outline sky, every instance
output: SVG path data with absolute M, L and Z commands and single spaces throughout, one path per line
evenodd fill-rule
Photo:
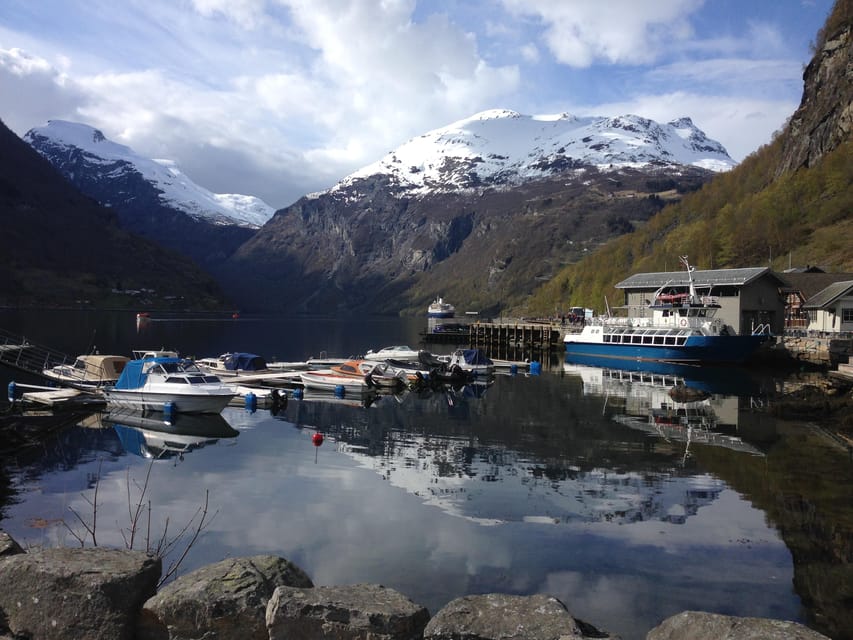
M 800 104 L 803 69 L 811 58 L 811 47 L 833 4 L 829 0 L 0 0 L 0 119 L 19 136 L 53 118 L 85 123 L 146 157 L 171 159 L 195 182 L 215 192 L 254 195 L 281 209 L 304 195 L 324 189 L 414 137 L 488 109 L 510 109 L 526 115 L 569 113 L 580 116 L 640 115 L 663 123 L 687 115 L 738 162 L 770 140 Z

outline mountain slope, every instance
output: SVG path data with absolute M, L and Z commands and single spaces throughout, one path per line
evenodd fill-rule
M 493 110 L 481 113 L 410 140 L 379 161 L 365 167 L 342 180 L 334 189 L 341 190 L 355 185 L 358 180 L 384 174 L 407 196 L 411 196 L 504 184 L 511 185 L 549 177 L 566 169 L 594 166 L 602 170 L 649 165 L 677 164 L 721 171 L 731 169 L 735 164 L 720 144 L 707 138 L 687 117 L 664 125 L 633 115 L 609 118 L 597 117 L 580 118 L 567 114 L 540 116 L 527 116 L 508 110 Z
M 635 116 L 583 120 L 569 116 L 525 116 L 505 111 L 486 112 L 412 140 L 376 163 L 345 178 L 329 191 L 309 196 L 280 211 L 227 262 L 229 292 L 249 308 L 263 298 L 265 304 L 306 312 L 420 312 L 438 292 L 469 309 L 495 312 L 526 297 L 543 279 L 551 277 L 566 259 L 575 259 L 612 237 L 644 224 L 667 202 L 697 188 L 714 174 L 708 167 L 724 171 L 735 164 L 718 143 L 708 140 L 687 118 L 664 126 Z
M 98 205 L 75 189 L 42 157 L 0 122 L 0 212 L 4 230 L 0 237 L 0 304 L 56 306 L 80 304 L 83 300 L 99 305 L 129 306 L 141 298 L 129 294 L 117 293 L 112 290 L 148 290 L 146 299 L 157 306 L 173 306 L 201 308 L 222 307 L 224 299 L 216 283 L 189 261 L 120 229 L 114 213 Z
M 539 289 L 525 308 L 532 312 L 546 313 L 557 306 L 582 305 L 602 309 L 605 294 L 612 301 L 622 297 L 612 286 L 634 272 L 663 271 L 674 264 L 679 255 L 687 254 L 700 269 L 770 265 L 781 271 L 789 265 L 819 264 L 833 271 L 853 271 L 853 146 L 849 114 L 853 113 L 853 40 L 853 0 L 838 0 L 829 17 L 812 60 L 804 74 L 804 92 L 801 104 L 784 131 L 770 144 L 758 150 L 731 172 L 718 176 L 697 193 L 662 211 L 648 226 L 613 241 L 597 253 L 564 270 Z
M 108 140 L 100 131 L 83 124 L 52 120 L 45 126 L 32 129 L 23 138 L 82 192 L 116 211 L 121 224 L 127 229 L 191 257 L 208 270 L 215 271 L 227 257 L 254 234 L 273 215 L 273 209 L 256 197 L 233 194 L 215 194 L 195 184 L 171 161 L 146 159 L 127 147 Z

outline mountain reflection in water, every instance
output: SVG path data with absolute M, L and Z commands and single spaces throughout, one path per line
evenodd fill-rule
M 138 456 L 150 433 L 160 434 L 164 455 L 183 456 L 180 464 L 154 464 L 148 493 L 158 521 L 185 522 L 208 490 L 216 517 L 191 552 L 186 570 L 229 556 L 274 553 L 301 565 L 317 584 L 379 583 L 395 588 L 435 612 L 453 598 L 470 593 L 549 593 L 563 600 L 573 614 L 628 639 L 638 639 L 667 616 L 686 609 L 801 620 L 836 638 L 849 638 L 853 622 L 849 608 L 853 484 L 849 458 L 812 429 L 778 422 L 758 409 L 766 401 L 764 381 L 738 370 L 718 372 L 604 368 L 562 361 L 539 376 L 503 375 L 477 386 L 392 396 L 346 397 L 307 393 L 276 415 L 230 408 L 201 425 L 155 425 L 133 416 L 101 416 L 101 428 L 73 427 L 46 443 L 41 452 L 0 462 L 14 494 L 0 507 L 1 525 L 23 543 L 64 544 L 62 529 L 42 524 L 63 517 L 69 506 L 84 514 L 97 467 L 101 465 L 98 517 L 100 523 L 120 523 L 127 510 L 126 477 L 141 478 L 150 462 Z M 100 524 L 99 541 L 122 547 L 119 534 Z M 325 437 L 319 446 L 310 436 L 318 431 Z

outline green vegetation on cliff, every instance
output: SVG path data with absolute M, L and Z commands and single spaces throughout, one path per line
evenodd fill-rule
M 680 202 L 663 210 L 637 231 L 614 239 L 585 259 L 566 267 L 532 296 L 526 311 L 547 314 L 557 307 L 580 305 L 603 309 L 605 295 L 612 301 L 621 301 L 621 294 L 612 286 L 633 273 L 678 270 L 678 256 L 687 254 L 698 269 L 749 267 L 766 265 L 781 271 L 789 265 L 819 265 L 831 271 L 853 271 L 853 144 L 849 140 L 824 156 L 813 166 L 774 178 L 782 147 L 780 138 L 750 156 L 733 171 L 720 175 Z

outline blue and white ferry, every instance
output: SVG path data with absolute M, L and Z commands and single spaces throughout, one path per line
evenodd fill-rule
M 693 270 L 685 256 L 680 259 L 687 270 L 689 281 L 689 291 L 681 294 L 662 294 L 667 285 L 658 289 L 650 305 L 636 309 L 631 309 L 626 317 L 608 316 L 589 319 L 580 333 L 566 333 L 564 342 L 567 355 L 595 356 L 605 358 L 692 363 L 739 363 L 749 358 L 771 335 L 764 333 L 739 335 L 715 315 L 720 308 L 717 300 L 710 296 L 698 296 L 694 285 Z

